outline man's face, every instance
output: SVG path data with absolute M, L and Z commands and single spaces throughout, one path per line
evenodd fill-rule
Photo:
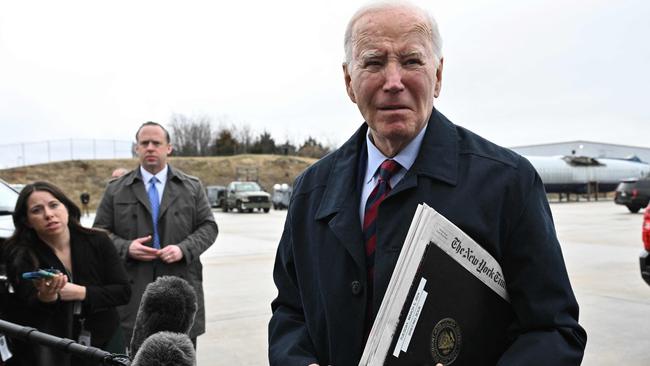
M 170 154 L 172 150 L 172 146 L 167 141 L 165 137 L 165 133 L 161 127 L 153 125 L 148 125 L 141 128 L 138 134 L 136 152 L 139 158 L 141 166 L 147 171 L 153 174 L 160 172 L 165 167 L 168 154 Z
M 352 60 L 343 66 L 347 92 L 352 101 L 356 104 L 369 126 L 371 135 L 376 146 L 387 156 L 393 156 L 409 143 L 419 132 L 427 122 L 433 107 L 433 99 L 439 95 L 442 69 L 442 59 L 438 68 L 432 49 L 432 43 L 428 23 L 423 17 L 409 9 L 396 8 L 372 11 L 362 16 L 354 24 L 352 42 Z

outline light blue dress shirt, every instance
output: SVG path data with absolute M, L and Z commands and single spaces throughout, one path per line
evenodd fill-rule
M 168 164 L 163 169 L 154 176 L 159 180 L 155 185 L 158 192 L 159 203 L 161 202 L 166 182 L 166 179 L 168 171 Z M 147 171 L 140 165 L 140 171 L 144 182 L 145 188 L 148 191 L 150 188 L 150 181 L 154 175 Z
M 383 161 L 390 158 L 386 157 L 374 144 L 370 138 L 370 129 L 366 136 L 367 154 L 368 158 L 359 207 L 359 214 L 361 221 L 362 229 L 365 215 L 365 206 L 368 199 L 378 181 L 378 170 Z M 426 124 L 412 141 L 394 157 L 392 159 L 396 161 L 401 165 L 402 169 L 393 175 L 390 180 L 390 186 L 395 187 L 398 182 L 402 179 L 413 164 L 419 151 L 427 126 Z

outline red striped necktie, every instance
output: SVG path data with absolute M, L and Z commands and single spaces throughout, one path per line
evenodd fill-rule
M 372 304 L 372 299 L 374 279 L 374 263 L 375 251 L 377 240 L 377 225 L 376 220 L 379 206 L 391 190 L 390 181 L 391 177 L 401 169 L 401 165 L 392 159 L 388 159 L 383 162 L 379 168 L 379 174 L 377 184 L 371 193 L 366 203 L 363 226 L 363 236 L 365 244 L 367 274 L 368 282 L 368 298 L 369 304 Z M 369 306 L 368 309 L 371 310 L 373 306 Z

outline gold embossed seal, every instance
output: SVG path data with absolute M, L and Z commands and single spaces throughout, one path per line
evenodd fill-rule
M 462 344 L 462 336 L 460 328 L 457 322 L 451 318 L 444 318 L 437 323 L 433 329 L 431 339 L 430 351 L 434 361 L 442 363 L 446 366 L 452 364 L 456 359 L 460 352 Z

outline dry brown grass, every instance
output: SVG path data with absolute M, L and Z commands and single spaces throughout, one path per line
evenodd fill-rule
M 231 181 L 243 178 L 237 176 L 238 168 L 252 168 L 251 171 L 257 170 L 259 184 L 269 191 L 274 183 L 291 183 L 299 173 L 317 160 L 315 159 L 292 156 L 270 155 L 237 155 L 229 157 L 170 157 L 170 164 L 188 174 L 199 177 L 204 185 L 226 185 Z M 62 188 L 76 203 L 80 204 L 79 197 L 82 192 L 87 191 L 90 195 L 90 209 L 94 210 L 98 204 L 105 187 L 114 169 L 121 167 L 132 169 L 138 166 L 138 161 L 134 159 L 116 159 L 112 160 L 79 160 L 50 163 L 0 170 L 0 178 L 10 183 L 28 183 L 40 180 L 48 181 Z M 249 175 L 249 179 L 255 179 L 254 175 Z

